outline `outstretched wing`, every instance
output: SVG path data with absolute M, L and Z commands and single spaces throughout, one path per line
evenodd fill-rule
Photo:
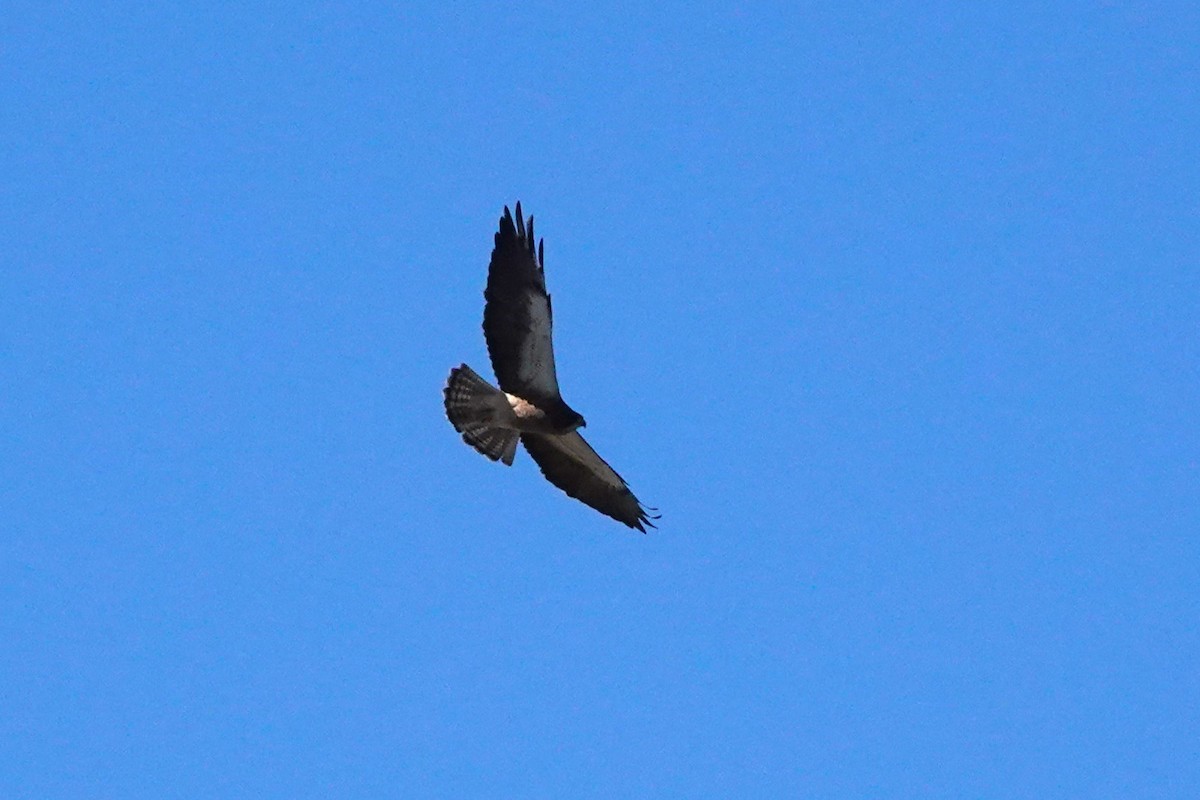
M 625 482 L 587 443 L 577 431 L 565 436 L 558 436 L 522 433 L 521 442 L 549 481 L 570 496 L 627 525 L 645 533 L 645 525 L 656 527 L 649 519 L 658 519 L 658 515 L 650 515 L 628 488 Z
M 521 205 L 517 202 L 515 224 L 507 206 L 500 221 L 489 268 L 483 326 L 490 358 L 501 389 L 536 403 L 560 399 L 552 346 L 552 318 L 550 298 L 545 287 L 541 244 L 535 250 L 532 215 L 527 224 L 523 223 Z

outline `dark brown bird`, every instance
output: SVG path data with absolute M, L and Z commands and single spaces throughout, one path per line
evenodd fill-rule
M 659 516 L 648 514 L 624 481 L 585 441 L 577 430 L 586 425 L 584 418 L 564 401 L 559 391 L 552 345 L 552 309 L 545 283 L 542 242 L 534 247 L 533 218 L 523 222 L 521 205 L 517 202 L 515 221 L 507 206 L 501 217 L 489 268 L 483 326 L 489 354 L 500 388 L 496 388 L 464 364 L 452 369 L 444 392 L 446 416 L 467 443 L 494 461 L 512 465 L 519 439 L 550 483 L 597 510 L 641 532 Z

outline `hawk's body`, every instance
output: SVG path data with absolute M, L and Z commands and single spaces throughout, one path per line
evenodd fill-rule
M 583 417 L 564 402 L 559 391 L 552 347 L 552 310 L 544 279 L 543 247 L 534 248 L 533 219 L 524 224 L 520 203 L 516 204 L 516 223 L 506 206 L 500 222 L 489 269 L 483 327 L 491 361 L 500 385 L 499 391 L 464 364 L 452 370 L 444 393 L 447 416 L 466 442 L 490 458 L 512 465 L 518 439 L 538 464 L 545 477 L 569 495 L 643 533 L 650 517 L 619 475 L 596 454 L 576 430 L 586 425 Z

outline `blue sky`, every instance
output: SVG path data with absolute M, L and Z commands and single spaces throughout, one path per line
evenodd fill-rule
M 1193 3 L 566 4 L 298 3 L 220 5 L 15 2 L 0 20 L 0 643 L 0 794 L 7 798 L 601 797 L 1190 798 L 1200 795 L 1200 426 L 1200 47 Z M 643 537 L 567 498 L 544 481 L 524 452 L 508 470 L 467 449 L 443 418 L 440 387 L 460 360 L 490 375 L 480 325 L 487 258 L 500 209 L 520 199 L 544 237 L 563 395 L 588 418 L 588 439 L 664 518 Z

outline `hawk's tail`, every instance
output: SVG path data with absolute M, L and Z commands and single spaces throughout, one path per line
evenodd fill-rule
M 490 459 L 503 461 L 507 465 L 512 465 L 519 437 L 518 431 L 493 425 L 493 421 L 503 412 L 509 410 L 508 401 L 503 392 L 491 385 L 463 363 L 452 370 L 443 394 L 447 417 L 466 442 Z

